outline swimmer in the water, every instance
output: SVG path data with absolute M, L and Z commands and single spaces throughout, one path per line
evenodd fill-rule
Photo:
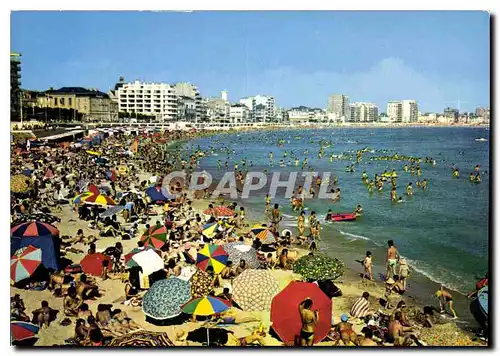
M 407 172 L 408 172 L 408 166 L 406 163 L 404 166 L 404 171 Z
M 476 175 L 475 181 L 476 183 L 480 183 L 481 181 L 481 177 L 479 173 Z
M 375 185 L 374 181 L 372 180 L 371 179 L 368 185 L 368 189 L 369 193 L 373 193 L 373 192 Z
M 422 188 L 425 190 L 427 189 L 427 179 L 424 179 L 421 183 Z
M 361 205 L 358 204 L 355 210 L 354 211 L 355 216 L 358 217 L 362 215 L 363 215 L 363 210 L 361 206 Z
M 411 181 L 407 186 L 406 191 L 408 196 L 412 196 L 413 194 L 413 189 Z
M 474 182 L 475 180 L 475 175 L 473 171 L 472 173 L 471 173 L 469 178 L 470 182 Z
M 399 203 L 403 203 L 404 201 L 402 197 L 399 197 L 397 201 Z
M 456 168 L 453 173 L 453 178 L 459 178 L 459 172 L 458 168 Z
M 391 191 L 391 200 L 392 202 L 396 202 L 397 200 L 397 193 L 396 188 L 392 188 Z

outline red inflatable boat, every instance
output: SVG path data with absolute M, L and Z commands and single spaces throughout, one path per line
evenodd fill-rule
M 329 215 L 331 216 L 326 220 L 333 221 L 351 221 L 356 220 L 356 214 L 352 213 L 336 213 L 336 214 Z

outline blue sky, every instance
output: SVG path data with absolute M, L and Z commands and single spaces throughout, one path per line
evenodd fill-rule
M 285 107 L 304 105 L 325 108 L 330 94 L 339 93 L 350 95 L 351 101 L 368 101 L 377 103 L 383 113 L 387 100 L 418 99 L 421 111 L 441 111 L 446 106 L 456 106 L 459 99 L 461 111 L 473 110 L 479 106 L 489 106 L 490 55 L 489 14 L 485 12 L 327 12 L 251 12 L 13 12 L 11 16 L 11 50 L 22 53 L 22 88 L 41 90 L 66 86 L 83 86 L 108 91 L 122 74 L 126 80 L 162 81 L 166 82 L 189 81 L 198 86 L 203 97 L 218 95 L 222 89 L 228 89 L 230 100 L 235 101 L 244 96 L 259 94 L 275 95 L 278 105 Z

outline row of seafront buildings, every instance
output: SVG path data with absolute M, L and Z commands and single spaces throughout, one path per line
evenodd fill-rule
M 116 122 L 123 120 L 131 120 L 152 122 L 237 123 L 265 123 L 320 124 L 373 123 L 395 123 L 460 124 L 489 123 L 489 108 L 478 108 L 475 113 L 460 113 L 457 109 L 447 108 L 441 113 L 420 113 L 417 100 L 388 101 L 385 113 L 380 113 L 377 105 L 369 102 L 350 102 L 349 97 L 343 94 L 336 94 L 329 97 L 326 110 L 302 106 L 288 109 L 278 107 L 273 96 L 257 95 L 240 99 L 230 103 L 227 90 L 222 91 L 220 97 L 203 98 L 195 85 L 183 82 L 173 84 L 163 83 L 148 83 L 139 81 L 125 82 L 123 76 L 107 94 L 98 90 L 79 87 L 66 87 L 41 91 L 29 91 L 21 89 L 21 54 L 11 52 L 11 118 L 18 121 L 21 117 L 38 118 L 44 121 L 53 120 L 57 121 Z

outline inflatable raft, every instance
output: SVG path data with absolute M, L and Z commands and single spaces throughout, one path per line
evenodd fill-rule
M 337 213 L 329 216 L 329 218 L 327 218 L 327 221 L 337 221 L 335 222 L 344 221 L 351 221 L 356 220 L 356 214 L 352 213 Z

